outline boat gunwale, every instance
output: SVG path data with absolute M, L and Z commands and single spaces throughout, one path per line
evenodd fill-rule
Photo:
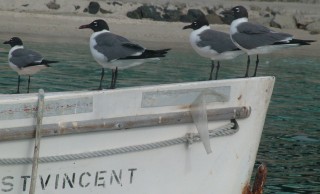
M 78 121 L 64 122 L 66 123 L 46 124 L 42 125 L 41 133 L 42 137 L 57 136 L 62 135 L 84 133 L 103 131 L 125 130 L 146 127 L 152 127 L 168 125 L 184 124 L 193 122 L 192 115 L 190 110 L 186 110 L 184 111 L 144 115 L 127 116 L 123 117 L 99 119 L 92 120 Z M 251 107 L 234 107 L 214 109 L 207 109 L 207 113 L 208 121 L 219 121 L 235 119 L 241 119 L 248 118 L 251 113 Z M 26 139 L 34 138 L 35 132 L 35 126 L 29 126 L 25 127 L 8 128 L 0 129 L 0 142 L 4 141 L 8 141 Z

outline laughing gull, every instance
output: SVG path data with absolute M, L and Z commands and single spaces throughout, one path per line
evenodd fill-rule
M 253 77 L 257 76 L 256 75 L 259 61 L 259 54 L 265 54 L 269 53 L 286 48 L 294 47 L 304 45 L 310 45 L 311 42 L 316 42 L 313 40 L 304 40 L 294 39 L 292 35 L 287 33 L 277 32 L 273 31 L 266 27 L 261 25 L 248 22 L 248 13 L 246 9 L 242 6 L 237 6 L 229 10 L 224 11 L 220 13 L 226 17 L 231 15 L 234 20 L 232 22 L 230 28 L 230 35 L 232 40 L 236 46 L 247 53 L 248 55 L 247 67 L 245 77 L 248 77 L 248 74 L 250 62 L 250 55 L 257 55 L 256 65 Z
M 38 53 L 34 51 L 26 49 L 24 49 L 23 43 L 21 39 L 17 37 L 14 37 L 9 40 L 10 41 L 6 41 L 2 44 L 10 44 L 11 48 L 8 55 L 9 66 L 15 71 L 18 73 L 18 80 L 17 93 L 19 93 L 20 81 L 20 75 L 27 75 L 29 76 L 28 83 L 27 93 L 29 93 L 30 79 L 31 76 L 39 71 L 48 67 L 50 63 L 56 63 L 59 61 L 52 61 L 46 60 Z
M 127 39 L 121 36 L 111 33 L 109 30 L 108 24 L 103 20 L 99 19 L 100 20 L 96 20 L 89 24 L 80 26 L 79 29 L 89 28 L 93 30 L 93 33 L 90 38 L 90 47 L 91 53 L 93 57 L 102 67 L 101 75 L 100 84 L 98 89 L 102 89 L 102 82 L 104 75 L 104 68 L 112 69 L 112 77 L 111 84 L 110 88 L 114 90 L 116 82 L 118 69 L 125 69 L 130 67 L 139 65 L 145 62 L 152 60 L 159 59 L 159 57 L 164 57 L 170 49 L 154 50 L 150 50 L 143 47 L 137 44 L 133 43 Z
M 193 48 L 199 55 L 212 60 L 212 65 L 209 80 L 212 80 L 212 75 L 215 64 L 214 61 L 216 60 L 218 61 L 215 79 L 217 79 L 220 66 L 220 60 L 229 60 L 234 58 L 245 53 L 235 46 L 231 39 L 229 34 L 222 32 L 216 31 L 211 29 L 207 20 L 205 16 L 200 16 L 198 19 L 189 25 L 183 27 L 184 30 L 189 28 L 193 29 L 190 35 L 190 43 Z

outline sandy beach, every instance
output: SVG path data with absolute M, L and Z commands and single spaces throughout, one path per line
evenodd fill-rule
M 139 43 L 142 43 L 151 48 L 158 48 L 167 47 L 179 49 L 191 49 L 188 42 L 190 30 L 181 30 L 186 23 L 176 22 L 162 22 L 145 19 L 140 20 L 130 19 L 125 16 L 125 12 L 130 8 L 124 5 L 112 14 L 100 14 L 93 15 L 76 11 L 72 12 L 66 12 L 73 7 L 76 2 L 80 5 L 86 6 L 89 1 L 81 1 L 64 1 L 63 9 L 59 9 L 59 11 L 43 11 L 47 8 L 44 3 L 38 6 L 31 6 L 25 7 L 19 6 L 15 3 L 9 3 L 5 4 L 4 1 L 0 1 L 1 10 L 0 15 L 1 19 L 0 24 L 0 40 L 4 41 L 14 36 L 18 36 L 28 42 L 56 42 L 78 44 L 88 44 L 89 37 L 92 32 L 89 30 L 79 30 L 78 26 L 89 23 L 95 19 L 105 19 L 108 23 L 111 31 Z M 308 32 L 304 30 L 292 29 L 273 29 L 276 31 L 280 31 L 289 33 L 300 39 L 306 39 L 317 40 L 317 42 L 309 46 L 292 49 L 283 52 L 282 54 L 297 54 L 309 56 L 320 56 L 319 47 L 320 49 L 320 35 L 312 35 Z M 212 25 L 212 28 L 220 31 L 229 32 L 229 25 Z M 140 6 L 136 3 L 132 3 L 130 9 Z M 9 50 L 2 45 L 0 50 Z M 226 1 L 231 7 L 232 1 Z M 306 8 L 311 7 L 307 3 Z M 201 1 L 199 4 L 205 2 Z M 292 6 L 296 4 L 289 4 Z

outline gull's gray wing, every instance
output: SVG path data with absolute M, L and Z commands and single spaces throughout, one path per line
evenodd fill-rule
M 242 47 L 246 49 L 253 49 L 257 47 L 270 45 L 274 44 L 278 42 L 283 42 L 283 41 L 292 39 L 292 35 L 285 33 L 275 32 L 264 26 L 247 22 L 243 23 L 241 23 L 237 28 L 238 33 L 232 34 L 232 39 L 236 42 Z
M 99 35 L 98 35 L 95 39 L 97 43 L 94 47 L 97 51 L 101 53 L 107 57 L 108 61 L 110 61 L 121 58 L 125 58 L 129 56 L 134 56 L 142 53 L 145 49 L 145 48 L 137 44 L 135 44 L 131 42 L 127 39 L 121 36 L 116 35 L 111 33 L 103 33 Z
M 234 44 L 230 38 L 229 34 L 222 32 L 216 31 L 209 29 L 208 29 L 199 34 L 200 40 L 201 41 L 197 42 L 197 46 L 202 47 L 210 46 L 210 48 L 218 52 L 218 53 L 222 53 L 228 51 L 239 50 Z
M 18 49 L 14 50 L 11 54 L 11 58 L 9 60 L 19 68 L 21 68 L 34 65 L 40 65 L 43 58 L 40 54 L 34 51 L 26 49 L 20 48 L 22 49 Z

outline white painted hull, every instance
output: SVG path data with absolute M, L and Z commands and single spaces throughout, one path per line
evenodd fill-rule
M 40 163 L 36 183 L 36 194 L 85 194 L 90 193 L 107 194 L 207 194 L 211 193 L 228 194 L 234 194 L 241 193 L 244 187 L 250 180 L 274 83 L 274 77 L 260 77 L 255 78 L 211 81 L 140 87 L 101 91 L 49 93 L 45 94 L 45 103 L 52 101 L 62 101 L 71 102 L 75 99 L 81 99 L 77 106 L 67 107 L 64 112 L 46 109 L 47 113 L 43 119 L 43 125 L 57 124 L 57 128 L 62 129 L 69 124 L 80 130 L 78 122 L 84 121 L 142 115 L 169 113 L 189 110 L 189 105 L 169 100 L 168 96 L 172 95 L 169 91 L 174 91 L 172 96 L 187 95 L 186 99 L 200 91 L 207 91 L 211 88 L 220 88 L 225 96 L 220 98 L 210 97 L 206 105 L 207 109 L 221 109 L 231 107 L 251 107 L 250 117 L 237 120 L 240 127 L 239 131 L 233 135 L 211 138 L 210 142 L 212 150 L 212 154 L 207 154 L 201 142 L 196 142 L 190 145 L 180 144 L 149 150 L 82 159 L 69 160 L 56 162 Z M 105 130 L 100 126 L 100 130 L 84 133 L 73 132 L 67 135 L 57 135 L 49 136 L 45 135 L 41 139 L 40 157 L 67 155 L 146 144 L 184 136 L 188 133 L 196 133 L 197 129 L 192 122 L 172 125 L 151 126 L 121 130 Z M 23 95 L 0 95 L 0 110 L 0 137 L 17 128 L 22 129 L 34 125 L 35 119 L 30 117 L 30 107 L 20 108 L 22 104 L 37 103 L 37 94 L 27 94 Z M 0 193 L 20 194 L 29 192 L 32 164 L 1 164 L 0 169 Z M 34 138 L 24 138 L 17 132 L 17 136 L 0 140 L 0 160 L 13 158 L 33 158 Z M 230 122 L 227 120 L 208 122 L 209 129 L 214 129 Z M 163 99 L 157 99 L 157 94 L 163 95 Z M 163 122 L 159 117 L 159 123 Z M 61 129 L 58 133 L 64 133 Z

